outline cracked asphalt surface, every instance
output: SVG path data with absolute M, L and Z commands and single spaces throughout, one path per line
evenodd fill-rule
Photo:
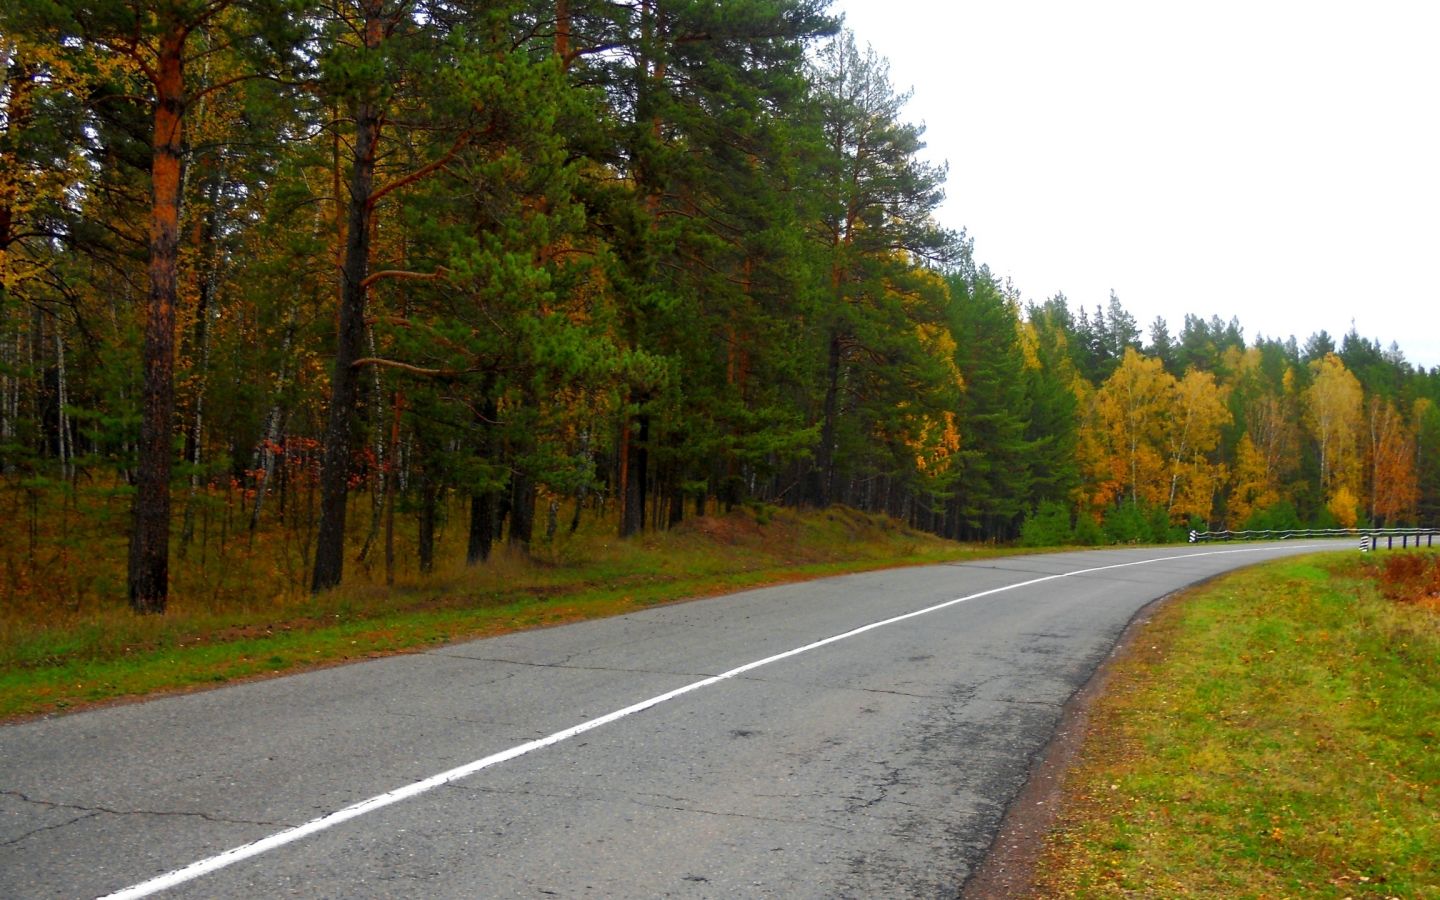
M 418 897 L 641 896 L 927 897 L 956 895 L 989 846 L 1000 820 L 1056 726 L 1063 704 L 1091 675 L 1135 613 L 1152 600 L 1226 570 L 1318 547 L 1309 542 L 1245 547 L 1094 551 L 888 571 L 770 588 L 195 694 L 0 727 L 0 897 L 99 897 L 374 796 L 750 662 L 864 625 L 970 594 L 1079 569 L 1206 552 L 1184 558 L 1064 578 L 968 601 L 758 668 L 173 888 L 170 895 L 202 897 Z

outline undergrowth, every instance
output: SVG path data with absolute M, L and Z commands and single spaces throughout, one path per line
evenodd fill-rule
M 95 516 L 93 506 L 112 502 L 106 495 L 67 497 L 35 519 L 0 519 L 4 564 L 25 573 L 25 579 L 8 581 L 0 607 L 0 718 L 62 710 L 115 699 L 265 675 L 520 629 L 611 615 L 651 605 L 753 586 L 884 566 L 988 555 L 995 549 L 968 548 L 908 529 L 893 520 L 844 508 L 803 514 L 774 508 L 739 508 L 728 514 L 690 519 L 675 528 L 619 541 L 613 516 L 591 514 L 573 534 L 563 527 L 525 552 L 502 545 L 480 566 L 465 565 L 463 529 L 452 525 L 440 533 L 435 571 L 423 574 L 400 553 L 391 584 L 374 551 L 365 564 L 355 560 L 368 530 L 364 515 L 356 515 L 343 586 L 315 597 L 305 590 L 307 539 L 303 528 L 274 528 L 249 535 L 240 503 L 227 515 L 222 496 L 208 525 L 197 516 L 191 542 L 176 541 L 170 606 L 163 616 L 131 614 L 125 599 L 123 517 Z M 32 544 L 12 531 L 33 526 L 42 530 Z

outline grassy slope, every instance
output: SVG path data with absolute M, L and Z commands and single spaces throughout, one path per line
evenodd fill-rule
M 1278 563 L 1230 576 L 1169 605 L 1138 639 L 1132 653 L 1118 664 L 1109 691 L 1097 704 L 1080 761 L 1067 780 L 1066 803 L 1037 871 L 1039 896 L 1440 897 L 1440 610 L 1440 567 L 1427 586 L 1387 579 L 1376 561 L 1314 557 Z
M 754 586 L 881 567 L 993 555 L 994 549 L 968 548 L 905 529 L 885 518 L 839 509 L 821 513 L 749 512 L 689 521 L 677 529 L 621 543 L 603 521 L 528 558 L 502 553 L 485 566 L 468 569 L 457 560 L 437 575 L 403 577 L 393 589 L 370 583 L 359 574 L 344 587 L 315 599 L 295 590 L 267 590 L 264 554 L 232 553 L 223 569 L 226 591 L 177 590 L 166 616 L 133 617 L 117 595 L 68 605 L 53 601 L 8 604 L 0 609 L 0 718 L 56 711 L 122 698 L 285 672 L 468 638 L 617 614 L 657 604 Z M 253 591 L 237 590 L 250 577 Z

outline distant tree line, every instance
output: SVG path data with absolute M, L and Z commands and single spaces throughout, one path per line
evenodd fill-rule
M 165 609 L 170 555 L 192 539 L 195 498 L 222 483 L 243 490 L 250 529 L 305 512 L 315 523 L 312 590 L 338 585 L 348 556 L 393 555 L 395 516 L 414 517 L 420 569 L 433 566 L 437 525 L 462 506 L 469 563 L 482 564 L 501 540 L 522 550 L 604 506 L 616 512 L 621 537 L 741 503 L 859 506 L 959 540 L 1045 540 L 1135 540 L 1186 523 L 1433 521 L 1440 503 L 1440 378 L 1358 336 L 1246 343 L 1240 323 L 1187 317 L 1177 337 L 1157 320 L 1147 342 L 1120 302 L 1074 313 L 1063 296 L 1030 304 L 973 259 L 968 239 L 935 223 L 947 171 L 921 160 L 922 129 L 908 123 L 885 61 L 839 28 L 825 0 L 505 0 L 482 4 L 352 0 L 324 5 L 292 0 L 12 0 L 0 14 L 0 465 L 10 485 L 111 477 L 131 497 L 129 600 L 139 612 Z

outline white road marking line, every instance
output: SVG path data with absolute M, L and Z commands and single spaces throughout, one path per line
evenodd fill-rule
M 936 612 L 961 603 L 1062 578 L 1155 563 L 1218 555 L 1263 552 L 1272 548 L 1262 547 L 1192 553 L 1114 564 L 1049 575 L 976 593 L 884 619 L 728 670 L 533 741 L 528 742 L 357 803 L 305 823 L 199 861 L 103 897 L 99 900 L 130 900 L 147 897 L 333 827 L 347 821 L 432 790 L 498 764 L 523 756 L 656 706 L 676 698 L 782 660 L 900 622 Z M 1325 544 L 1289 545 L 1286 549 L 1309 549 L 1327 546 Z

